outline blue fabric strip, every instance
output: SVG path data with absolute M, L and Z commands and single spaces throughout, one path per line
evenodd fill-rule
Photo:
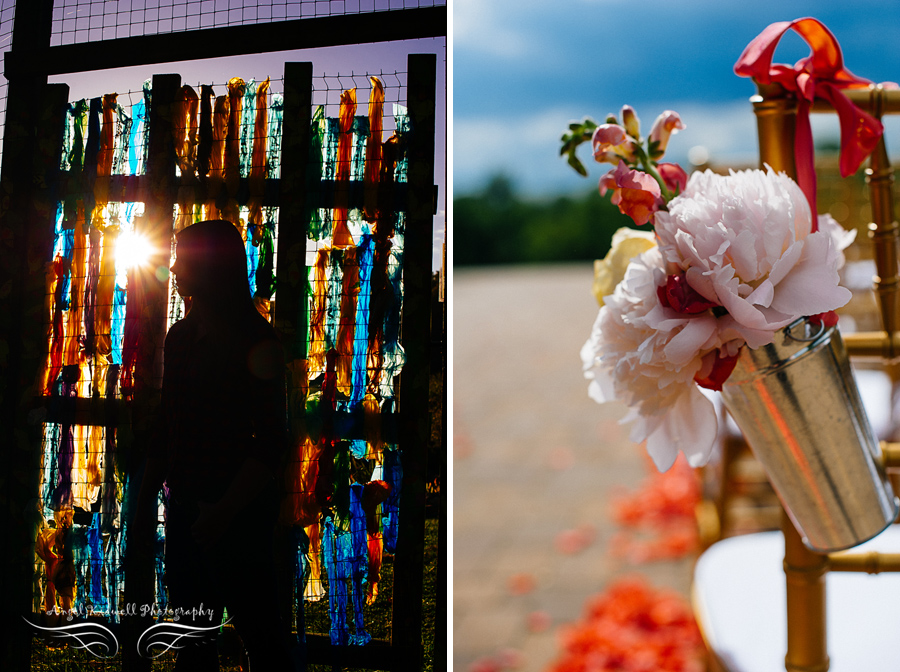
M 347 588 L 346 563 L 341 562 L 341 555 L 342 545 L 332 517 L 328 516 L 325 520 L 322 531 L 323 556 L 329 584 L 330 641 L 332 645 L 341 646 L 348 644 L 349 634 L 347 629 L 346 616 Z
M 147 123 L 146 110 L 146 104 L 142 97 L 132 108 L 132 123 L 129 130 L 130 130 L 128 142 L 128 175 L 138 175 L 143 151 L 143 131 Z
M 352 589 L 352 602 L 354 618 L 354 633 L 350 635 L 350 644 L 355 645 L 366 645 L 371 639 L 371 635 L 366 631 L 364 621 L 364 609 L 365 599 L 363 585 L 366 581 L 368 576 L 368 547 L 365 516 L 361 503 L 363 484 L 356 483 L 351 486 L 350 501 L 350 535 L 352 547 L 352 555 L 350 561 Z
M 388 497 L 382 505 L 382 519 L 384 546 L 385 551 L 389 553 L 395 553 L 399 528 L 399 506 L 403 473 L 400 452 L 396 447 L 386 448 L 384 454 L 383 476 L 385 481 L 391 488 Z
M 371 278 L 374 254 L 374 243 L 371 235 L 365 227 L 357 249 L 357 259 L 359 266 L 359 280 L 360 288 L 357 300 L 356 319 L 356 325 L 354 337 L 354 353 L 352 365 L 352 388 L 350 404 L 351 409 L 356 408 L 364 398 L 366 385 L 366 373 L 371 291 Z
M 112 317 L 111 318 L 111 352 L 113 364 L 122 365 L 122 353 L 124 333 L 125 316 L 127 297 L 126 288 L 116 285 L 114 292 Z
M 94 609 L 103 612 L 107 611 L 107 604 L 102 591 L 102 577 L 103 561 L 102 540 L 100 525 L 100 513 L 94 513 L 91 526 L 87 531 L 87 538 L 90 555 L 91 581 L 90 591 L 91 599 Z

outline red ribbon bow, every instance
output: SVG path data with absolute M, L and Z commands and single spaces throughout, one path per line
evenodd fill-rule
M 883 132 L 882 123 L 854 105 L 840 90 L 847 88 L 867 88 L 872 82 L 854 75 L 844 67 L 840 47 L 834 35 L 819 20 L 807 17 L 788 22 L 772 23 L 747 46 L 735 65 L 734 70 L 737 75 L 750 77 L 760 84 L 778 83 L 788 90 L 798 93 L 798 107 L 794 149 L 797 171 L 797 181 L 807 198 L 813 214 L 813 230 L 817 229 L 816 180 L 814 169 L 812 135 L 809 118 L 809 110 L 814 99 L 818 97 L 829 102 L 838 113 L 841 131 L 840 172 L 843 178 L 853 174 L 876 146 Z M 810 55 L 791 66 L 771 63 L 779 39 L 790 29 L 798 33 L 811 48 Z

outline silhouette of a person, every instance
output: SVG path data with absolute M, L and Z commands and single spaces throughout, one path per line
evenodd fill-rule
M 166 522 L 166 580 L 171 610 L 189 610 L 177 623 L 209 628 L 202 644 L 179 649 L 175 670 L 219 670 L 215 636 L 225 607 L 245 646 L 252 672 L 291 669 L 288 633 L 279 617 L 274 580 L 273 534 L 277 512 L 275 475 L 287 445 L 284 355 L 271 326 L 257 311 L 250 296 L 244 245 L 238 230 L 229 221 L 209 220 L 186 227 L 176 236 L 176 260 L 171 268 L 177 289 L 188 306 L 186 317 L 172 325 L 165 342 L 160 450 L 150 454 L 136 507 L 135 528 L 149 539 L 148 528 L 156 525 L 157 496 L 164 482 L 169 489 Z

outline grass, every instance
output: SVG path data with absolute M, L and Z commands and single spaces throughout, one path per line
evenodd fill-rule
M 109 660 L 101 660 L 84 651 L 67 646 L 52 646 L 39 639 L 32 639 L 32 672 L 118 672 L 121 668 L 121 653 Z M 423 671 L 430 672 L 434 669 L 435 634 L 434 629 L 437 612 L 438 588 L 437 564 L 438 560 L 438 519 L 427 519 L 425 531 L 423 603 Z M 386 557 L 382 571 L 381 589 L 377 600 L 365 609 L 366 629 L 374 638 L 390 640 L 393 576 L 393 560 Z M 328 602 L 326 598 L 316 603 L 309 603 L 307 611 L 307 632 L 327 632 L 328 626 L 327 614 Z M 220 647 L 220 669 L 224 672 L 241 672 L 235 645 L 226 636 Z M 152 662 L 151 671 L 158 672 L 174 669 L 174 655 L 168 654 Z M 329 672 L 332 668 L 327 665 L 309 665 L 308 672 Z M 348 672 L 371 668 L 344 668 Z
M 437 519 L 427 519 L 425 529 L 422 618 L 423 672 L 431 672 L 434 668 L 435 632 L 435 622 L 437 614 L 438 590 L 438 531 L 439 523 Z M 390 639 L 391 613 L 392 609 L 393 565 L 390 558 L 385 558 L 382 574 L 381 590 L 376 601 L 365 609 L 366 629 L 376 639 Z M 318 632 L 327 633 L 328 622 L 327 615 L 328 604 L 326 599 L 307 605 L 308 632 Z M 328 665 L 309 665 L 307 669 L 311 672 L 329 672 L 332 668 Z M 344 668 L 345 672 L 360 672 L 373 668 Z

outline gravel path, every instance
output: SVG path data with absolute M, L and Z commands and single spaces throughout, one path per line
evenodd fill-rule
M 592 272 L 589 264 L 456 270 L 453 279 L 453 539 L 454 669 L 459 672 L 471 670 L 473 662 L 507 648 L 519 652 L 521 672 L 544 670 L 557 656 L 557 628 L 581 617 L 583 602 L 621 572 L 640 571 L 655 585 L 672 587 L 687 595 L 690 579 L 691 561 L 625 566 L 606 552 L 615 527 L 608 521 L 610 495 L 618 488 L 635 489 L 647 473 L 641 451 L 627 440 L 627 431 L 616 423 L 624 409 L 614 405 L 599 406 L 588 398 L 578 355 L 598 310 L 590 291 Z M 563 552 L 556 547 L 557 534 L 575 529 L 597 533 L 581 552 Z M 551 625 L 541 633 L 532 631 L 528 618 L 533 612 L 544 612 Z M 520 590 L 533 578 L 534 588 L 518 595 L 510 588 L 510 580 L 518 575 Z

